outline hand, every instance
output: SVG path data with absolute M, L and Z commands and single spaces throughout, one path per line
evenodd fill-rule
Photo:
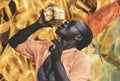
M 45 17 L 42 9 L 42 12 L 39 19 L 38 18 L 38 23 L 39 23 L 45 27 L 50 27 L 52 26 L 48 23 L 50 22 L 45 21 Z
M 56 45 L 54 46 L 55 45 L 50 46 L 49 50 L 51 51 L 51 59 L 53 64 L 58 63 L 56 62 L 61 61 L 61 57 L 63 49 L 62 44 L 62 43 L 55 39 L 56 40 L 52 40 L 52 42 Z
M 39 23 L 44 25 L 45 26 L 52 26 L 50 27 L 55 26 L 60 26 L 58 25 L 62 24 L 63 20 L 64 22 L 65 17 L 65 13 L 63 9 L 55 5 L 49 5 L 48 7 L 42 10 L 41 16 L 39 20 L 38 21 Z

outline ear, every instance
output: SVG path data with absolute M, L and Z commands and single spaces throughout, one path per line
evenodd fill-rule
M 80 35 L 78 35 L 73 38 L 78 41 L 84 40 L 82 39 L 84 38 Z

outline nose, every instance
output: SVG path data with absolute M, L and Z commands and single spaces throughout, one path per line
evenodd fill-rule
M 64 24 L 68 25 L 70 22 L 71 21 L 66 21 Z
M 69 25 L 70 21 L 66 21 L 65 23 L 60 26 L 67 27 Z

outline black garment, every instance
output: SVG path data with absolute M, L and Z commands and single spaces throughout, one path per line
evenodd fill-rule
M 11 38 L 8 42 L 11 46 L 11 47 L 16 48 L 18 44 L 22 43 L 22 42 L 26 41 L 26 40 L 28 37 L 39 29 L 43 27 L 42 25 L 37 22 L 36 22 L 31 25 L 27 27 L 22 30 L 21 30 Z

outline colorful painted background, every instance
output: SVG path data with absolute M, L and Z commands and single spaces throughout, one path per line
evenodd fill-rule
M 33 60 L 29 59 L 29 57 L 24 56 L 20 54 L 10 47 L 8 43 L 7 44 L 8 39 L 12 36 L 17 32 L 22 29 L 38 20 L 39 17 L 42 9 L 46 8 L 49 4 L 55 4 L 64 9 L 65 11 L 66 20 L 74 19 L 81 20 L 86 17 L 92 13 L 93 13 L 103 6 L 109 3 L 115 1 L 113 0 L 0 0 L 0 81 L 34 81 L 35 73 L 35 65 Z M 115 19 L 109 24 L 107 26 L 98 36 L 94 38 L 92 42 L 89 46 L 82 50 L 83 51 L 87 54 L 90 60 L 91 64 L 91 69 L 89 77 L 89 81 L 120 81 L 120 17 L 118 17 Z M 53 39 L 57 37 L 54 31 L 55 31 L 55 27 L 51 28 L 45 28 L 38 31 L 29 37 L 34 39 L 36 38 L 38 39 L 49 40 Z M 41 35 L 38 34 L 41 33 Z

